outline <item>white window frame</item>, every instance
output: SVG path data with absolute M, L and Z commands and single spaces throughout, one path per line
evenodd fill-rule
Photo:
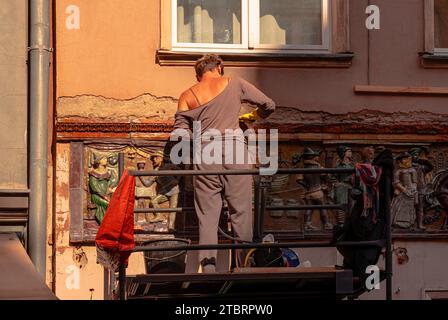
M 437 54 L 448 55 L 448 48 L 436 48 L 435 47 L 434 52 Z
M 332 13 L 331 0 L 322 0 L 322 45 L 264 45 L 259 43 L 260 33 L 259 23 L 260 19 L 259 15 L 260 9 L 260 0 L 241 0 L 242 9 L 241 26 L 241 44 L 193 43 L 177 42 L 177 0 L 171 0 L 171 15 L 172 51 L 195 52 L 201 51 L 216 52 L 235 52 L 239 53 L 262 52 L 317 53 L 328 53 L 331 49 L 331 41 L 332 35 L 331 31 L 332 21 Z
M 431 297 L 431 293 L 434 292 L 441 292 L 446 293 L 447 297 L 448 295 L 448 289 L 446 288 L 422 288 L 422 300 L 433 300 Z
M 435 48 L 435 36 L 436 38 L 435 29 L 435 9 L 434 0 L 425 0 L 424 4 L 425 6 L 425 52 L 432 52 L 437 55 L 448 55 L 448 48 Z

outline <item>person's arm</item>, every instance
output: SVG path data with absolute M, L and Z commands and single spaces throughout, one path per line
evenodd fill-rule
M 393 187 L 394 185 L 395 189 L 397 195 L 403 192 L 406 192 L 407 189 L 406 188 L 402 183 L 400 179 L 400 171 L 398 170 L 394 172 Z
M 429 160 L 425 159 L 420 159 L 416 162 L 422 166 L 422 170 L 424 174 L 426 174 L 433 171 L 434 170 L 434 166 Z
M 180 112 L 184 111 L 188 111 L 189 109 L 187 101 L 187 94 L 185 91 L 184 94 L 183 92 L 179 98 L 178 105 L 178 110 L 176 111 Z
M 142 184 L 146 187 L 151 187 L 156 181 L 156 177 L 152 176 L 148 177 L 149 176 L 140 176 L 138 177 Z
M 246 120 L 250 121 L 254 121 L 258 118 L 266 118 L 274 112 L 276 106 L 274 101 L 268 97 L 256 87 L 250 83 L 243 79 L 240 79 L 241 89 L 241 101 L 247 101 L 258 106 L 256 110 L 251 113 L 241 116 L 240 119 L 244 121 Z
M 415 169 L 411 171 L 411 175 L 413 184 L 416 188 L 418 180 L 417 172 Z
M 304 175 L 302 174 L 297 174 L 295 177 L 296 182 L 300 188 L 304 191 L 307 189 L 306 184 L 304 180 Z
M 101 200 L 102 198 L 102 203 L 107 205 L 109 202 L 109 200 L 105 193 L 108 192 L 104 190 L 100 184 L 98 179 L 90 175 L 89 180 L 90 194 L 98 196 Z
M 178 103 L 177 113 L 175 114 L 175 118 L 174 129 L 184 129 L 190 132 L 191 132 L 190 123 L 190 122 L 189 118 L 182 114 L 183 111 L 188 111 L 189 109 L 187 102 L 186 95 L 185 91 L 180 97 Z

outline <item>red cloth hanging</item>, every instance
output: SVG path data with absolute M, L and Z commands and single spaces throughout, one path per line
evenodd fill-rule
M 119 263 L 123 263 L 127 264 L 127 260 L 135 247 L 134 234 L 134 214 L 135 192 L 135 176 L 129 176 L 127 169 L 125 170 L 115 191 L 111 199 L 107 210 L 105 216 L 96 236 L 97 256 L 97 262 L 112 270 L 116 270 Z
M 363 192 L 363 197 L 364 209 L 361 215 L 362 217 L 366 217 L 372 213 L 372 220 L 376 225 L 380 206 L 379 205 L 379 186 L 378 184 L 380 180 L 382 172 L 382 168 L 368 163 L 357 163 L 355 166 L 356 174 L 360 179 L 360 186 Z

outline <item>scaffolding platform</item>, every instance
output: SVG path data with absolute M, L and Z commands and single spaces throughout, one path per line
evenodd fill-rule
M 304 267 L 302 268 L 244 268 L 236 269 L 232 272 L 218 273 L 158 274 L 145 274 L 126 277 L 127 293 L 127 299 L 151 299 L 155 300 L 168 299 L 197 298 L 220 299 L 241 299 L 248 298 L 252 299 L 293 298 L 317 298 L 340 299 L 359 295 L 359 279 L 353 276 L 352 270 L 343 269 L 335 267 Z

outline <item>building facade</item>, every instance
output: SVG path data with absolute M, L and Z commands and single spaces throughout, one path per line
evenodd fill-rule
M 438 172 L 448 169 L 447 119 L 448 76 L 448 2 L 441 0 L 378 0 L 374 3 L 366 0 L 312 0 L 292 1 L 244 0 L 213 1 L 161 0 L 60 0 L 53 3 L 54 66 L 54 91 L 52 160 L 50 165 L 49 184 L 52 188 L 48 222 L 47 281 L 60 299 L 103 299 L 105 273 L 97 262 L 93 240 L 99 225 L 96 218 L 101 206 L 95 199 L 92 185 L 100 178 L 99 165 L 109 174 L 101 176 L 108 189 L 116 186 L 118 153 L 124 153 L 126 168 L 151 168 L 150 155 L 164 148 L 172 128 L 179 95 L 196 82 L 192 65 L 203 53 L 216 52 L 225 60 L 225 75 L 247 79 L 271 97 L 278 105 L 276 112 L 266 120 L 255 124 L 257 128 L 279 129 L 281 166 L 290 167 L 296 154 L 303 154 L 306 147 L 321 151 L 319 161 L 324 167 L 335 167 L 338 161 L 338 146 L 346 145 L 352 148 L 355 162 L 361 160 L 366 147 L 388 147 L 397 155 L 420 147 L 434 167 L 425 176 L 425 188 L 433 186 Z M 440 297 L 448 291 L 448 278 L 444 274 L 448 261 L 445 207 L 428 201 L 422 206 L 425 230 L 417 228 L 413 219 L 409 226 L 394 228 L 394 299 L 423 299 Z M 267 212 L 264 227 L 280 240 L 298 236 L 307 239 L 329 239 L 332 232 L 320 229 L 319 214 L 312 215 L 318 230 L 304 231 L 303 221 L 293 214 L 280 216 Z M 278 176 L 269 196 L 276 203 L 293 203 L 300 200 L 300 190 L 292 176 Z M 299 249 L 301 260 L 308 260 L 315 266 L 340 264 L 341 258 L 334 249 Z M 164 222 L 154 222 L 147 215 L 136 216 L 136 222 L 142 227 L 136 238 L 145 239 L 156 236 L 168 236 Z M 176 217 L 176 236 L 197 239 L 197 222 L 193 212 Z M 137 205 L 145 209 L 155 190 L 137 185 Z M 184 180 L 178 206 L 192 205 L 190 183 Z M 144 272 L 144 258 L 136 254 L 131 257 L 129 273 Z M 384 298 L 384 290 L 378 290 L 362 297 L 367 299 Z M 79 285 L 71 283 L 74 274 L 79 275 Z M 336 224 L 336 213 L 329 212 L 331 222 Z

